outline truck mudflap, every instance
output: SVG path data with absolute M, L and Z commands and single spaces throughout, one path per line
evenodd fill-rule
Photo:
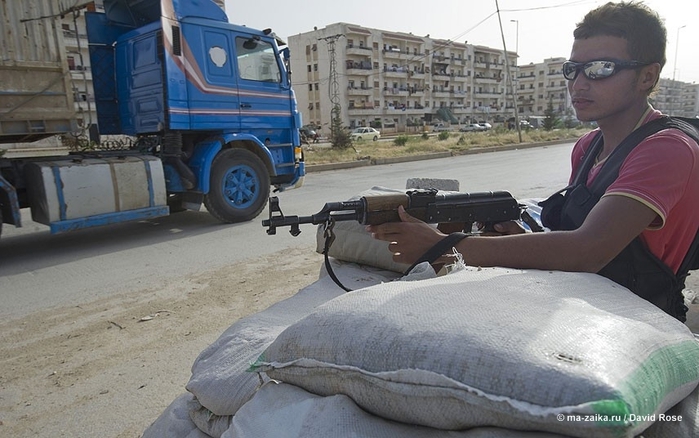
M 17 197 L 16 189 L 0 175 L 0 228 L 3 222 L 15 225 L 17 227 L 21 227 L 21 216 L 18 198 Z
M 119 157 L 62 159 L 51 161 L 43 161 L 28 164 L 25 169 L 27 180 L 27 191 L 33 221 L 50 226 L 52 234 L 84 228 L 169 215 L 162 163 L 157 157 L 136 155 Z

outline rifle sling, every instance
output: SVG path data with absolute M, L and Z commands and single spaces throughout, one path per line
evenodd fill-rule
M 466 233 L 460 232 L 454 232 L 445 237 L 427 251 L 414 263 L 406 270 L 405 275 L 406 275 L 419 264 L 426 261 L 431 264 L 455 246 L 460 241 L 468 236 Z

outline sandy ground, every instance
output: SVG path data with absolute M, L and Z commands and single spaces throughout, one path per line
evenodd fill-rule
M 310 247 L 303 247 L 177 280 L 156 289 L 138 290 L 111 298 L 98 300 L 78 307 L 60 308 L 36 313 L 28 317 L 0 323 L 0 437 L 104 437 L 137 438 L 184 389 L 190 375 L 190 368 L 198 354 L 237 319 L 265 308 L 317 280 L 323 258 Z M 699 305 L 693 307 L 688 324 L 695 332 L 699 332 Z M 699 291 L 699 279 L 690 277 L 689 287 Z
M 222 269 L 175 280 L 156 289 L 135 291 L 112 298 L 102 299 L 76 307 L 60 308 L 39 312 L 22 319 L 0 322 L 0 437 L 120 437 L 137 438 L 184 389 L 190 375 L 190 368 L 198 354 L 239 318 L 264 309 L 289 296 L 318 279 L 323 257 L 308 247 L 289 250 Z

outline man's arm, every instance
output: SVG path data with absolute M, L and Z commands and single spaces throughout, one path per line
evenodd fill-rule
M 602 198 L 592 210 L 581 227 L 575 230 L 487 237 L 473 236 L 459 242 L 456 247 L 463 256 L 465 263 L 472 266 L 496 266 L 526 269 L 544 269 L 587 272 L 597 272 L 610 261 L 651 223 L 656 216 L 655 212 L 638 201 L 623 196 L 613 195 Z M 396 262 L 411 264 L 445 235 L 426 224 L 413 218 L 401 211 L 402 221 L 367 227 L 377 239 L 393 242 L 389 245 Z

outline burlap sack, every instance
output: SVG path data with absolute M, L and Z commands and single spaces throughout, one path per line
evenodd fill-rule
M 582 437 L 629 437 L 639 434 L 652 423 L 651 416 L 664 412 L 691 393 L 699 381 L 699 347 L 687 327 L 627 290 L 602 277 L 593 274 L 493 269 L 468 269 L 425 281 L 388 283 L 345 294 L 330 301 L 280 334 L 257 362 L 255 370 L 323 396 L 346 394 L 366 411 L 388 419 L 442 429 L 456 430 L 482 426 L 494 426 L 523 430 L 540 430 Z

